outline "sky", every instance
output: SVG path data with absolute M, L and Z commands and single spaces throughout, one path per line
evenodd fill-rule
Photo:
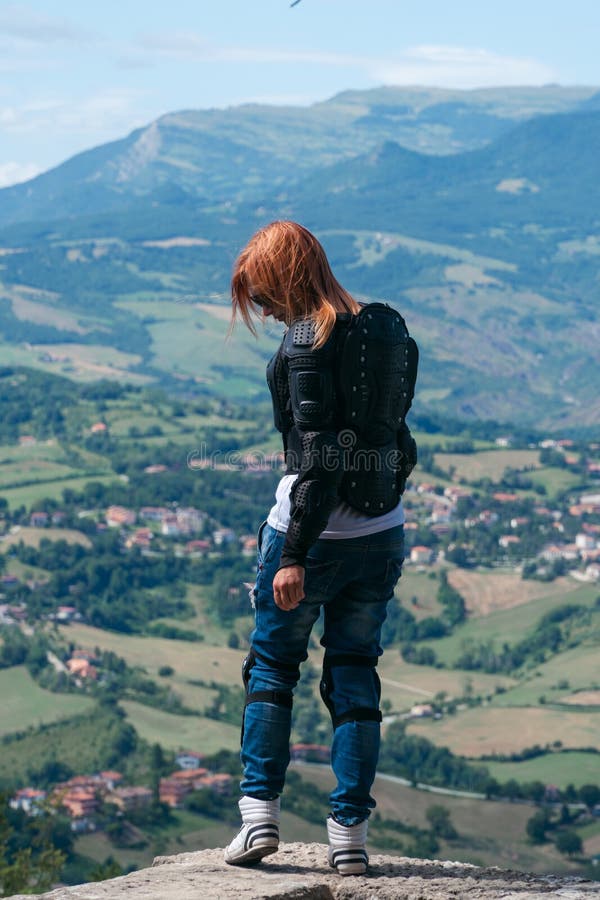
M 600 3 L 596 0 L 409 0 L 301 0 L 291 8 L 291 0 L 128 0 L 88 3 L 77 0 L 33 0 L 17 3 L 0 1 L 0 187 L 23 180 L 56 165 L 80 151 L 119 138 L 163 114 L 180 109 L 220 108 L 250 102 L 308 105 L 348 89 L 363 89 L 384 85 L 432 85 L 465 89 L 501 85 L 600 85 Z

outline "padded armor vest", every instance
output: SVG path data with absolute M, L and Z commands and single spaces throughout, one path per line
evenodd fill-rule
M 383 303 L 373 303 L 363 307 L 357 315 L 339 314 L 331 335 L 324 346 L 314 351 L 314 323 L 309 319 L 293 322 L 267 369 L 267 379 L 273 402 L 275 426 L 282 432 L 288 473 L 298 472 L 306 465 L 307 449 L 318 445 L 318 432 L 335 431 L 342 454 L 343 475 L 338 486 L 338 497 L 365 515 L 382 515 L 395 507 L 404 489 L 407 478 L 416 462 L 416 445 L 404 420 L 413 398 L 418 356 L 417 345 L 409 335 L 403 318 L 397 311 Z M 319 467 L 327 464 L 320 460 Z

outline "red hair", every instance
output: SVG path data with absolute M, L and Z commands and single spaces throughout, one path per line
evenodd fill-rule
M 314 235 L 300 224 L 290 221 L 275 221 L 256 232 L 238 256 L 234 267 L 231 285 L 232 301 L 232 328 L 238 313 L 252 333 L 257 334 L 251 317 L 260 311 L 261 304 L 267 305 L 289 325 L 294 319 L 311 317 L 316 325 L 315 348 L 325 343 L 334 326 L 337 312 L 357 313 L 360 307 L 356 300 L 341 286 L 333 274 L 323 247 Z

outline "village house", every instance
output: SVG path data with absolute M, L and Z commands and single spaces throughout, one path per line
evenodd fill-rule
M 123 780 L 123 776 L 120 772 L 112 770 L 105 771 L 101 771 L 97 777 L 98 782 L 107 790 L 114 791 Z
M 112 803 L 117 806 L 124 812 L 130 812 L 145 808 L 151 805 L 153 798 L 153 793 L 151 789 L 143 786 L 131 786 L 127 787 L 119 787 L 107 795 L 106 801 Z
M 16 810 L 20 810 L 27 814 L 32 816 L 39 815 L 42 811 L 41 806 L 45 800 L 47 795 L 45 791 L 35 789 L 31 787 L 26 787 L 17 791 L 9 802 L 10 807 Z
M 230 528 L 222 528 L 214 531 L 212 537 L 216 546 L 219 546 L 233 542 L 236 538 L 235 532 Z
M 24 622 L 27 617 L 27 610 L 24 604 L 19 604 L 17 605 L 13 604 L 6 607 L 6 613 L 9 618 L 14 622 Z
M 148 466 L 143 469 L 144 473 L 149 474 L 159 474 L 163 472 L 167 471 L 167 466 L 162 464 L 154 464 Z
M 503 549 L 507 549 L 511 546 L 519 544 L 521 539 L 515 535 L 502 535 L 498 541 L 499 546 L 503 548 Z
M 48 513 L 41 511 L 36 511 L 31 513 L 29 523 L 31 527 L 45 527 L 48 523 Z
M 204 754 L 194 751 L 182 750 L 184 751 L 179 751 L 175 757 L 175 763 L 180 769 L 184 770 L 197 769 L 200 767 L 200 763 L 205 759 Z
M 329 746 L 312 743 L 297 743 L 290 746 L 290 752 L 292 761 L 302 761 L 320 763 L 330 763 L 330 750 Z
M 452 521 L 452 511 L 449 507 L 437 504 L 433 508 L 431 514 L 430 521 L 435 524 L 446 524 Z
M 500 503 L 510 503 L 518 501 L 519 498 L 517 494 L 513 493 L 503 492 L 497 492 L 492 494 L 493 499 Z
M 169 777 L 180 782 L 191 785 L 191 789 L 195 789 L 202 779 L 209 774 L 209 770 L 203 767 L 197 767 L 193 769 L 182 769 L 172 773 Z
M 66 791 L 60 798 L 60 803 L 65 809 L 71 819 L 87 819 L 93 816 L 98 810 L 99 802 L 95 789 L 88 787 L 75 787 Z
M 212 774 L 205 768 L 197 767 L 195 768 L 183 768 L 173 773 L 169 777 L 161 779 L 159 783 L 159 800 L 174 808 L 181 807 L 186 796 L 195 790 L 208 789 L 220 795 L 230 794 L 233 787 L 233 777 L 225 773 Z M 187 761 L 193 761 L 197 754 L 189 754 L 185 753 L 177 758 Z
M 67 623 L 73 621 L 80 621 L 82 618 L 76 607 L 69 605 L 60 605 L 53 617 L 57 622 Z
M 211 541 L 204 539 L 194 539 L 186 543 L 184 549 L 187 554 L 205 554 L 211 549 Z
M 121 527 L 125 525 L 131 525 L 135 524 L 136 518 L 136 513 L 132 510 L 121 506 L 113 505 L 108 508 L 105 515 L 106 524 L 110 527 Z
M 433 707 L 429 704 L 416 704 L 411 707 L 410 712 L 410 716 L 416 718 L 420 718 L 429 717 L 433 716 Z
M 444 496 L 448 498 L 453 504 L 457 503 L 459 499 L 472 496 L 472 490 L 461 486 L 456 486 L 452 485 L 445 488 L 444 491 Z
M 410 554 L 410 562 L 416 564 L 431 564 L 433 552 L 431 548 L 424 545 L 417 545 L 412 548 Z
M 257 550 L 257 541 L 256 537 L 252 536 L 245 536 L 241 538 L 242 548 L 242 555 L 248 557 L 254 556 Z
M 169 512 L 163 516 L 161 523 L 161 534 L 165 536 L 178 536 L 180 533 L 180 528 L 178 523 L 176 514 Z
M 176 520 L 182 534 L 188 534 L 201 531 L 207 518 L 207 514 L 193 507 L 188 508 L 181 508 L 176 511 Z
M 590 581 L 600 581 L 600 563 L 594 563 L 587 566 L 585 572 L 586 579 Z
M 15 586 L 19 584 L 19 580 L 17 576 L 11 573 L 7 573 L 0 576 L 0 586 L 4 588 L 11 587 Z
M 199 780 L 196 785 L 196 789 L 201 788 L 205 788 L 220 796 L 228 796 L 233 792 L 234 784 L 234 778 L 230 774 L 224 773 L 218 773 L 214 774 L 208 774 Z
M 173 808 L 180 808 L 183 804 L 185 798 L 193 789 L 191 784 L 171 778 L 161 778 L 159 784 L 159 801 Z
M 149 528 L 139 528 L 125 540 L 125 545 L 128 549 L 135 547 L 148 548 L 154 536 L 152 532 Z
M 19 445 L 23 447 L 36 445 L 37 441 L 33 435 L 20 435 L 18 441 Z
M 514 529 L 525 526 L 529 523 L 529 518 L 525 516 L 515 517 L 511 518 L 510 523 L 510 527 Z
M 164 516 L 171 512 L 165 507 L 159 507 L 145 506 L 140 509 L 139 514 L 140 519 L 158 522 L 161 522 Z
M 95 681 L 98 677 L 98 669 L 85 659 L 78 659 L 71 657 L 66 663 L 66 667 L 70 674 L 74 676 L 76 680 L 81 679 Z
M 93 434 L 105 433 L 108 429 L 106 423 L 100 421 L 92 424 L 89 431 Z

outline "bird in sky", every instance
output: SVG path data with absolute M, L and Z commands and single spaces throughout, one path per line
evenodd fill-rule
M 290 8 L 294 7 L 295 6 L 299 3 L 300 3 L 300 0 L 292 0 L 294 1 L 290 4 Z

